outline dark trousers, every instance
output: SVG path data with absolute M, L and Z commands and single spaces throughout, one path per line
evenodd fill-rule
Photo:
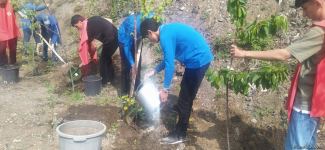
M 121 62 L 121 94 L 124 95 L 128 94 L 130 91 L 131 80 L 131 76 L 130 71 L 131 73 L 131 67 L 125 55 L 124 51 L 124 47 L 122 43 L 119 43 L 120 52 Z M 141 71 L 141 54 L 140 57 L 138 64 L 139 63 L 138 65 L 136 78 L 134 88 L 135 91 L 140 83 L 141 75 L 140 77 Z M 135 43 L 133 41 L 132 48 L 132 54 L 134 61 L 136 61 L 134 57 L 135 56 L 135 52 L 136 50 L 133 44 Z M 141 40 L 138 40 L 137 44 L 138 46 Z
M 102 78 L 102 84 L 107 84 L 107 82 L 112 82 L 114 77 L 114 69 L 112 57 L 116 50 L 117 50 L 118 44 L 117 37 L 116 40 L 113 42 L 112 43 L 103 45 L 103 47 L 100 59 L 100 74 Z
M 192 69 L 186 68 L 181 83 L 181 88 L 179 96 L 177 106 L 176 104 L 176 109 L 178 113 L 179 117 L 178 121 L 176 125 L 176 132 L 181 136 L 186 136 L 186 134 L 192 109 L 193 101 L 195 98 L 198 90 L 208 68 L 210 64 L 207 64 L 199 68 Z
M 45 26 L 43 24 L 41 27 L 41 34 L 44 39 L 49 43 L 50 36 Z M 48 46 L 44 41 L 43 44 L 44 42 L 43 47 L 43 60 L 47 61 L 48 59 Z
M 11 39 L 6 41 L 0 41 L 0 65 L 15 64 L 16 62 L 16 58 L 17 42 L 17 38 L 13 38 L 15 39 Z M 7 50 L 6 52 L 7 45 L 9 49 L 9 57 L 7 52 Z

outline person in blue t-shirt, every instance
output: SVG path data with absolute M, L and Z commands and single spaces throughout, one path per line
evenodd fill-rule
M 193 103 L 200 85 L 209 66 L 211 61 L 214 59 L 209 46 L 202 35 L 192 27 L 185 24 L 179 23 L 161 24 L 153 19 L 145 19 L 141 24 L 141 33 L 144 38 L 147 37 L 152 42 L 157 43 L 159 42 L 163 52 L 163 61 L 153 70 L 145 74 L 145 79 L 163 70 L 165 70 L 163 85 L 163 89 L 160 90 L 160 98 L 163 103 L 167 101 L 168 96 L 168 92 L 170 88 L 175 68 L 174 60 L 176 59 L 185 66 L 185 70 L 181 84 L 181 88 L 177 104 L 174 108 L 178 113 L 179 118 L 174 131 L 170 132 L 168 136 L 160 140 L 160 142 L 166 144 L 175 144 L 186 141 L 186 135 Z
M 122 95 L 128 94 L 130 90 L 130 77 L 136 75 L 135 90 L 140 83 L 141 60 L 141 54 L 138 64 L 138 68 L 135 67 L 135 62 L 134 58 L 136 50 L 135 45 L 134 47 L 135 42 L 134 35 L 134 27 L 135 15 L 136 17 L 136 23 L 137 45 L 139 45 L 141 40 L 140 26 L 142 15 L 143 17 L 142 13 L 139 13 L 128 16 L 125 19 L 120 26 L 118 32 L 118 37 L 120 52 L 122 69 L 121 70 L 121 91 Z M 146 18 L 152 18 L 154 14 L 150 13 Z
M 36 5 L 29 1 L 21 7 L 22 8 L 18 11 L 19 17 L 20 15 L 21 27 L 23 31 L 23 36 L 24 54 L 27 54 L 28 52 L 27 50 L 29 46 L 29 42 L 32 34 L 36 43 L 37 49 L 41 46 L 40 44 L 41 42 L 40 37 L 34 32 L 38 29 L 32 29 L 32 23 L 35 21 L 32 15 L 37 11 L 41 11 L 46 9 L 47 7 L 44 5 Z
M 135 85 L 135 89 L 139 84 L 141 65 L 141 57 L 139 63 L 139 64 L 137 69 L 136 70 L 134 57 L 136 50 L 134 44 L 135 44 L 134 35 L 134 27 L 135 15 L 137 24 L 136 28 L 137 30 L 137 45 L 141 42 L 140 33 L 141 14 L 134 14 L 129 16 L 122 22 L 122 23 L 119 28 L 118 33 L 118 38 L 120 51 L 121 61 L 121 94 L 123 95 L 127 94 L 130 90 L 131 75 L 137 75 Z

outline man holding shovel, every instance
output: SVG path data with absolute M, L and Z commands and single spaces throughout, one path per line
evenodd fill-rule
M 40 22 L 41 28 L 41 36 L 49 43 L 51 43 L 50 47 L 51 46 L 57 53 L 57 45 L 61 43 L 60 38 L 60 32 L 58 22 L 55 16 L 53 15 L 48 15 L 44 13 L 41 13 L 35 17 Z M 42 57 L 44 61 L 48 61 L 48 46 L 45 42 L 45 44 L 43 44 L 43 57 Z M 52 54 L 51 61 L 53 62 L 57 62 L 58 60 L 57 56 L 53 53 Z
M 79 30 L 80 39 L 79 46 L 79 55 L 82 61 L 81 66 L 84 66 L 88 64 L 92 61 L 97 62 L 97 54 L 96 50 L 95 39 L 101 42 L 103 46 L 100 58 L 100 74 L 102 78 L 102 84 L 105 85 L 109 82 L 113 82 L 114 72 L 112 56 L 115 52 L 118 46 L 118 37 L 117 28 L 108 20 L 99 16 L 91 17 L 87 19 L 82 16 L 78 15 L 74 15 L 71 19 L 71 25 Z
M 319 122 L 320 118 L 325 116 L 325 68 L 325 50 L 324 46 L 325 42 L 325 0 L 296 0 L 295 5 L 297 8 L 302 7 L 304 16 L 305 16 L 312 20 L 313 24 L 307 32 L 299 39 L 286 48 L 262 51 L 249 51 L 243 50 L 235 45 L 232 45 L 231 52 L 231 56 L 239 58 L 248 58 L 266 60 L 280 60 L 284 61 L 294 57 L 299 62 L 292 81 L 287 102 L 288 116 L 289 124 L 284 147 L 287 150 L 304 149 L 317 149 L 317 130 L 319 126 Z
M 209 46 L 202 35 L 193 28 L 187 25 L 179 23 L 164 24 L 162 25 L 153 19 L 145 19 L 141 24 L 141 33 L 143 37 L 147 37 L 152 42 L 159 42 L 163 52 L 164 57 L 162 62 L 153 70 L 145 74 L 145 78 L 153 75 L 165 69 L 163 87 L 160 91 L 160 98 L 162 102 L 167 102 L 168 94 L 175 69 L 174 58 L 185 65 L 185 70 L 181 84 L 181 88 L 177 104 L 175 108 L 178 113 L 179 118 L 174 131 L 170 132 L 166 138 L 161 139 L 160 143 L 167 144 L 177 144 L 186 141 L 186 135 L 193 103 L 201 83 L 213 57 Z

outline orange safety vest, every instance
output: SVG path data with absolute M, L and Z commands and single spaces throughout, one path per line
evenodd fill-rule
M 313 93 L 311 103 L 311 107 L 310 116 L 313 117 L 325 117 L 325 59 L 324 55 L 323 57 L 317 65 L 317 66 L 314 83 Z M 296 69 L 292 80 L 290 89 L 289 91 L 287 107 L 288 111 L 288 119 L 290 122 L 290 119 L 293 108 L 295 98 L 297 89 L 299 76 L 301 69 L 302 66 L 299 62 Z M 315 23 L 311 26 L 318 26 L 322 28 L 325 32 L 325 21 Z M 321 52 L 322 50 L 325 54 L 325 33 L 324 35 L 324 39 Z

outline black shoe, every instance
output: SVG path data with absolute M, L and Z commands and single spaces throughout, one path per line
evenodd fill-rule
M 42 60 L 43 62 L 47 62 L 48 60 L 48 58 L 44 58 L 43 56 Z
M 172 144 L 170 145 L 182 143 L 187 141 L 189 140 L 185 137 L 187 136 L 180 136 L 174 133 L 171 134 L 164 138 L 160 139 L 160 144 Z

